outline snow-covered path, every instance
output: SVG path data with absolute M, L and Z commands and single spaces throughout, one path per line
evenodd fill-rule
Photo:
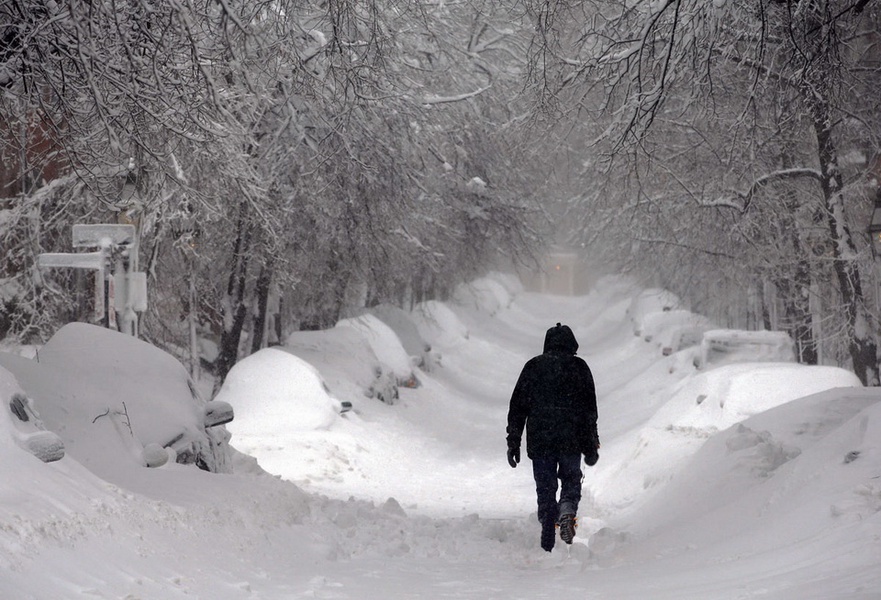
M 135 470 L 111 482 L 100 480 L 76 462 L 0 465 L 0 477 L 34 478 L 19 485 L 0 484 L 0 599 L 141 598 L 229 599 L 353 598 L 881 598 L 881 395 L 852 386 L 846 372 L 801 369 L 794 375 L 780 365 L 781 389 L 812 381 L 817 390 L 851 385 L 795 404 L 770 400 L 766 389 L 756 401 L 748 383 L 763 372 L 720 371 L 718 378 L 704 382 L 684 356 L 662 357 L 654 346 L 634 337 L 625 313 L 633 290 L 615 279 L 583 299 L 519 293 L 510 305 L 489 314 L 478 307 L 454 307 L 467 336 L 447 336 L 438 346 L 443 366 L 423 375 L 420 389 L 403 389 L 397 405 L 358 399 L 355 410 L 329 427 L 298 433 L 293 439 L 237 435 L 232 422 L 233 446 L 254 456 L 276 478 L 250 472 L 245 462 L 234 475 L 214 475 L 178 465 Z M 599 384 L 601 464 L 586 472 L 580 534 L 570 549 L 561 544 L 550 556 L 539 549 L 529 460 L 511 470 L 505 460 L 504 424 L 508 398 L 523 362 L 541 350 L 545 329 L 560 320 L 571 325 Z M 716 389 L 725 372 L 723 405 L 754 407 L 755 417 L 728 429 L 732 416 L 723 409 L 710 423 L 707 401 L 695 412 L 695 390 Z M 859 458 L 845 464 L 842 457 L 856 451 Z

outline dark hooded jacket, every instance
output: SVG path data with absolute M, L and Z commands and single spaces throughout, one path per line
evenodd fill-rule
M 527 454 L 530 458 L 592 452 L 598 445 L 596 430 L 597 412 L 595 386 L 591 371 L 585 361 L 576 355 L 578 344 L 570 328 L 559 323 L 547 331 L 542 354 L 531 359 L 524 366 L 511 397 L 508 415 L 507 440 L 509 448 L 519 448 L 524 425 L 526 429 Z

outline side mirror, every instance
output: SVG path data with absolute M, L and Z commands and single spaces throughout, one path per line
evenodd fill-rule
M 28 403 L 26 397 L 19 393 L 14 393 L 9 404 L 10 410 L 21 422 L 28 422 L 29 418 L 27 408 Z
M 214 400 L 207 403 L 204 408 L 204 428 L 209 428 L 225 424 L 234 420 L 234 412 L 232 407 L 228 402 Z

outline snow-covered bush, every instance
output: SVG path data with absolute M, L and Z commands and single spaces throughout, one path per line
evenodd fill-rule
M 389 405 L 395 404 L 399 398 L 398 381 L 394 374 L 383 370 L 381 366 L 376 366 L 374 371 L 375 376 L 374 380 L 364 394 L 370 398 L 375 398 Z

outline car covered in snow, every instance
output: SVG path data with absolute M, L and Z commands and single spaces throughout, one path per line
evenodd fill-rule
M 646 320 L 651 315 L 658 313 L 665 313 L 675 310 L 680 310 L 684 308 L 678 296 L 666 290 L 658 288 L 649 288 L 641 291 L 633 297 L 626 311 L 626 315 L 633 329 L 634 335 L 643 337 L 646 325 Z
M 271 440 L 283 439 L 287 436 L 297 437 L 303 433 L 328 429 L 345 413 L 350 402 L 340 400 L 331 392 L 317 368 L 285 347 L 273 347 L 260 350 L 237 362 L 226 378 L 216 398 L 235 407 L 237 418 L 230 426 L 236 448 L 253 443 L 272 444 Z
M 195 465 L 206 471 L 225 472 L 231 470 L 229 434 L 223 425 L 233 419 L 232 407 L 222 402 L 207 402 L 201 398 L 186 370 L 176 358 L 146 342 L 102 327 L 81 323 L 71 323 L 63 327 L 30 359 L 7 353 L 0 353 L 0 367 L 13 374 L 22 390 L 10 412 L 24 425 L 35 420 L 37 405 L 43 428 L 59 437 L 69 455 L 101 477 L 135 466 L 159 467 L 169 461 Z
M 687 310 L 675 309 L 667 311 L 650 313 L 645 315 L 642 320 L 641 331 L 644 340 L 654 344 L 661 350 L 662 354 L 667 355 L 689 348 L 700 346 L 705 332 L 717 328 L 705 317 Z
M 714 329 L 704 332 L 701 343 L 700 362 L 701 369 L 733 363 L 762 362 L 791 363 L 796 361 L 794 341 L 785 331 L 754 331 L 723 329 Z
M 430 372 L 439 362 L 437 355 L 432 351 L 432 347 L 421 335 L 410 313 L 390 304 L 380 304 L 365 311 L 380 320 L 392 330 L 408 355 L 412 364 L 426 372 Z
M 5 431 L 18 448 L 30 453 L 44 462 L 54 462 L 63 458 L 65 454 L 64 443 L 58 435 L 46 429 L 32 399 L 27 397 L 12 373 L 0 366 L 0 400 L 7 409 L 2 410 L 3 415 L 0 419 L 0 431 Z M 0 448 L 7 444 L 0 442 Z
M 358 317 L 340 320 L 334 328 L 318 331 L 294 331 L 286 338 L 283 349 L 317 368 L 329 389 L 339 398 L 352 399 L 364 396 L 377 399 L 387 404 L 395 404 L 399 398 L 399 387 L 414 379 L 414 368 L 407 353 L 391 328 L 378 318 L 366 313 Z M 336 360 L 328 361 L 328 356 L 333 356 Z

